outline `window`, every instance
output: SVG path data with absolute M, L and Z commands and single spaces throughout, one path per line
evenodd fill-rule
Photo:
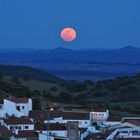
M 20 106 L 17 106 L 16 108 L 19 112 L 20 110 Z
M 87 122 L 84 123 L 87 124 Z
M 26 107 L 22 106 L 22 110 L 23 109 Z
M 10 126 L 10 130 L 14 130 L 14 127 L 12 126 Z
M 128 133 L 128 131 L 121 131 L 121 133 Z
M 21 126 L 19 126 L 18 129 L 21 130 Z
M 29 127 L 30 126 L 25 126 L 25 129 L 28 129 Z

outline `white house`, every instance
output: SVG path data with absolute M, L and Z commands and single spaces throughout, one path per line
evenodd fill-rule
M 68 140 L 66 133 L 66 131 L 64 130 L 62 131 L 51 131 L 52 135 L 51 133 L 49 136 L 47 131 L 40 132 L 39 135 L 39 140 L 46 140 L 44 139 L 48 140 L 46 139 L 49 138 L 49 140 L 54 140 L 58 139 L 63 140 Z M 55 135 L 53 135 L 54 132 Z
M 18 133 L 18 131 L 27 131 L 34 130 L 34 124 L 30 119 L 26 118 L 8 118 L 3 120 L 3 124 L 7 129 L 12 131 L 14 133 Z
M 106 121 L 107 121 L 107 120 L 109 117 L 109 110 L 104 111 L 106 110 L 103 111 L 101 110 L 102 111 L 98 110 L 92 110 L 94 111 L 90 112 L 90 122 L 92 123 L 97 122 L 95 123 L 101 124 Z
M 28 139 L 34 140 L 38 140 L 38 137 L 34 130 L 34 124 L 30 119 L 26 118 L 22 118 L 24 117 L 20 118 L 8 118 L 4 119 L 1 125 L 0 126 L 0 136 L 4 136 L 9 138 L 9 140 L 30 140 Z
M 45 119 L 44 123 L 47 124 L 49 120 L 49 123 L 65 124 L 66 124 L 71 121 L 73 121 L 78 122 L 79 126 L 79 128 L 87 128 L 90 124 L 89 113 L 87 112 L 80 112 L 64 111 L 57 111 L 57 113 L 53 114 L 53 110 L 52 112 L 48 112 L 50 113 L 49 115 L 50 117 Z M 55 110 L 54 112 L 56 112 Z
M 118 138 L 122 139 L 120 138 L 125 139 L 140 139 L 140 127 L 135 127 L 129 128 L 125 127 L 127 128 L 116 129 L 105 139 L 108 140 L 114 140 L 115 138 L 120 139 Z
M 122 122 L 122 118 L 117 116 L 118 117 L 110 115 L 109 116 L 107 120 L 108 121 L 104 121 L 103 124 L 105 127 L 109 127 L 121 124 Z
M 58 139 L 63 140 L 69 140 L 68 137 L 69 137 L 68 134 L 68 124 L 50 124 L 49 127 L 45 127 L 43 130 L 39 130 L 39 129 L 35 131 L 39 133 L 39 140 L 45 140 L 45 139 L 47 140 L 47 138 L 50 140 L 54 140 Z M 80 128 L 76 130 L 78 133 L 77 133 L 79 137 L 81 129 Z M 74 127 L 74 130 L 71 131 L 75 131 L 75 129 Z
M 124 128 L 119 130 L 118 138 L 132 138 L 130 139 L 135 138 L 140 139 L 140 127 L 136 127 L 134 128 Z
M 18 98 L 10 97 L 6 99 L 4 99 L 3 104 L 2 106 L 1 104 L 0 113 L 0 117 L 2 118 L 6 116 L 7 115 L 11 116 L 12 115 L 17 116 L 15 117 L 28 116 L 29 114 L 29 113 L 32 109 L 32 100 L 28 98 Z

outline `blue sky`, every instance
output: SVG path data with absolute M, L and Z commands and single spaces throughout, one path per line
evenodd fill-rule
M 83 49 L 90 48 L 120 48 L 129 45 L 140 47 L 140 0 L 1 0 L 0 3 L 0 48 L 50 48 L 63 47 Z M 77 31 L 77 39 L 70 43 L 64 42 L 60 37 L 60 31 L 65 27 L 74 27 Z

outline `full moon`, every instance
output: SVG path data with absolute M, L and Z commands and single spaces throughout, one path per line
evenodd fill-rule
M 76 31 L 72 28 L 64 28 L 61 32 L 61 37 L 64 41 L 68 41 L 68 42 L 72 41 L 76 39 Z

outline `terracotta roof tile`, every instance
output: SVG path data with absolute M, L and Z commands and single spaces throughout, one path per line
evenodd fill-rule
M 38 110 L 34 111 L 30 111 L 29 116 L 29 117 L 34 119 L 37 120 L 41 120 L 43 121 L 49 118 L 47 117 L 49 116 L 50 119 L 61 117 L 63 117 L 63 119 L 78 120 L 89 120 L 89 113 L 75 112 L 58 111 L 51 111 L 50 110 L 49 115 L 47 115 L 47 110 L 46 112 L 42 111 L 37 111 Z
M 7 118 L 9 119 L 4 119 L 4 123 L 9 124 L 7 125 L 12 125 L 25 124 L 33 124 L 33 123 L 30 119 L 26 118 Z
M 28 103 L 29 99 L 27 98 L 16 98 L 10 97 L 6 99 L 8 100 L 15 103 Z
M 67 128 L 66 124 L 60 124 L 52 123 L 50 124 L 49 125 L 49 130 L 66 130 Z M 43 124 L 43 125 L 38 124 L 36 125 L 35 126 L 35 130 L 40 131 L 47 130 L 47 124 Z
M 9 130 L 4 126 L 1 126 L 0 124 L 0 135 L 3 136 L 9 136 L 7 137 L 13 136 L 12 132 Z
M 33 131 L 28 131 L 30 130 L 26 131 L 19 131 L 17 136 L 16 134 L 15 137 L 16 138 L 33 138 L 31 139 L 36 138 L 37 138 L 37 134 Z
M 62 124 L 54 123 L 50 123 L 49 126 L 49 130 L 67 130 L 67 124 Z M 47 124 L 36 124 L 35 126 L 35 130 L 39 131 L 43 131 L 48 129 Z M 87 129 L 83 128 L 79 128 L 79 130 L 84 130 L 84 131 Z
M 140 120 L 127 120 L 126 122 L 133 124 L 137 126 L 140 126 Z
M 122 118 L 120 117 L 118 117 L 110 115 L 108 119 L 108 121 L 118 121 L 116 122 L 121 121 L 122 121 Z

